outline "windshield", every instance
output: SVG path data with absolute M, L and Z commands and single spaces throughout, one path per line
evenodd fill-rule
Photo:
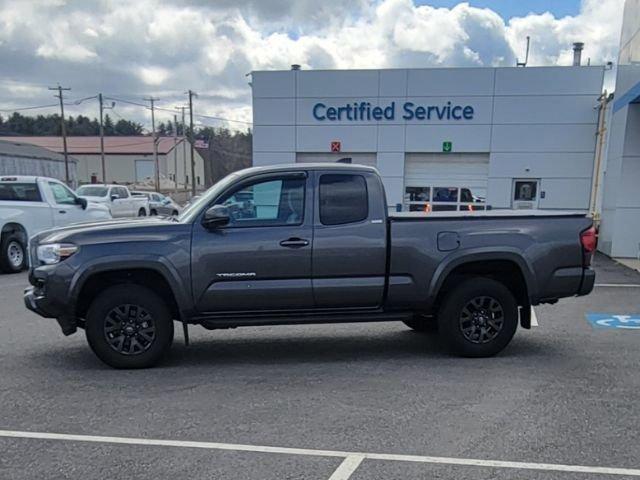
M 181 214 L 177 218 L 178 221 L 182 223 L 187 223 L 192 222 L 204 206 L 208 204 L 238 178 L 237 174 L 232 173 L 223 178 L 207 190 L 185 208 Z
M 76 193 L 81 196 L 85 196 L 102 197 L 106 196 L 108 192 L 108 187 L 100 186 L 82 186 L 77 189 Z

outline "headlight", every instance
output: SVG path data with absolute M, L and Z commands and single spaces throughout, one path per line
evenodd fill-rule
M 56 264 L 74 254 L 78 249 L 77 245 L 69 244 L 63 244 L 56 243 L 52 244 L 45 244 L 37 247 L 37 257 L 39 261 L 47 265 Z

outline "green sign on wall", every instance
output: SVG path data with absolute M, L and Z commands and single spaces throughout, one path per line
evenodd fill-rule
M 443 141 L 442 147 L 442 151 L 446 153 L 451 152 L 452 150 L 452 142 L 450 141 Z

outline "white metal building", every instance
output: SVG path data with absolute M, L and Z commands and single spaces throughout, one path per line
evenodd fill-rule
M 153 183 L 155 169 L 153 153 L 153 138 L 149 136 L 105 136 L 104 141 L 105 149 L 106 181 L 127 184 Z M 172 190 L 174 185 L 174 179 L 177 178 L 179 188 L 191 188 L 190 147 L 186 139 L 169 137 L 159 137 L 157 146 L 161 180 L 161 188 Z M 102 182 L 102 174 L 100 136 L 69 136 L 67 140 L 67 152 L 77 160 L 78 181 L 80 184 Z M 36 145 L 58 153 L 64 152 L 62 138 L 57 136 L 27 136 L 23 137 L 2 137 L 2 139 Z M 205 185 L 204 170 L 204 161 L 196 150 L 194 154 L 196 176 L 195 180 L 197 189 L 203 189 Z
M 598 99 L 602 90 L 604 69 L 600 67 L 572 67 L 387 69 L 383 70 L 310 71 L 295 69 L 287 71 L 257 71 L 252 74 L 254 129 L 253 145 L 254 165 L 318 161 L 334 162 L 346 158 L 352 162 L 377 166 L 384 180 L 391 208 L 444 210 L 482 208 L 485 202 L 493 208 L 532 208 L 589 210 L 598 117 Z
M 609 127 L 609 138 L 606 164 L 604 169 L 603 186 L 602 218 L 599 247 L 603 252 L 616 257 L 630 257 L 640 260 L 640 196 L 639 192 L 640 180 L 640 0 L 627 0 L 624 13 L 616 82 L 615 96 L 610 107 L 612 116 Z

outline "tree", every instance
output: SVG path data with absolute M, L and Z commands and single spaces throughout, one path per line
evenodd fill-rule
M 104 135 L 106 135 L 110 136 L 115 134 L 113 121 L 109 115 L 110 114 L 106 114 L 104 117 L 103 122 Z

